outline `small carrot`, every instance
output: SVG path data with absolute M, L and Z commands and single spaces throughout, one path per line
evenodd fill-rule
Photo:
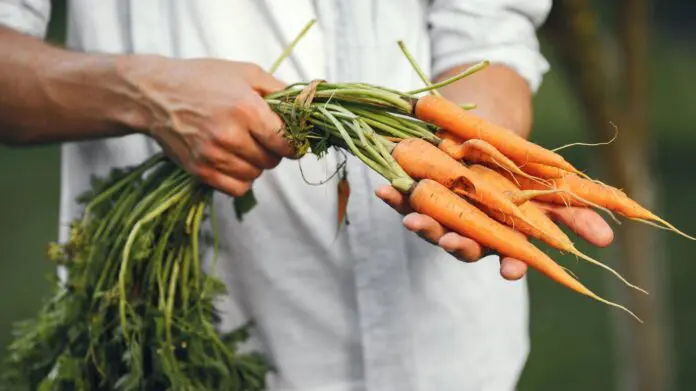
M 436 181 L 423 179 L 413 186 L 409 195 L 409 203 L 415 211 L 431 217 L 439 223 L 453 231 L 470 238 L 504 256 L 508 256 L 524 262 L 559 283 L 574 291 L 604 303 L 621 309 L 627 312 L 642 323 L 638 317 L 625 307 L 602 298 L 591 291 L 567 272 L 543 252 L 511 229 L 497 222 L 483 212 Z
M 537 231 L 523 231 L 525 226 L 521 226 L 520 231 L 526 234 L 542 241 L 550 246 L 559 250 L 567 252 L 577 256 L 612 273 L 628 286 L 647 294 L 645 290 L 630 283 L 616 271 L 610 267 L 590 257 L 578 250 L 568 236 L 538 207 L 530 202 L 525 202 L 519 205 L 519 207 L 525 215 L 534 225 L 539 227 L 549 235 L 539 235 Z M 469 168 L 500 189 L 510 194 L 515 194 L 519 189 L 513 182 L 496 171 L 481 165 L 473 165 Z M 513 220 L 514 225 L 514 217 L 508 217 Z
M 346 216 L 347 206 L 350 194 L 350 186 L 345 174 L 344 172 L 337 185 L 337 194 L 338 198 L 337 211 L 337 222 L 339 226 L 343 223 L 344 219 Z M 345 223 L 348 224 L 347 218 Z
M 696 238 L 683 232 L 670 223 L 642 206 L 617 188 L 580 177 L 574 174 L 570 174 L 561 178 L 550 179 L 550 184 L 552 188 L 565 190 L 565 192 L 578 196 L 573 198 L 567 194 L 554 192 L 540 195 L 535 199 L 552 203 L 567 205 L 579 205 L 583 206 L 589 203 L 601 206 L 618 213 L 630 219 L 656 225 L 661 228 L 667 229 L 692 240 L 696 240 Z M 527 190 L 544 190 L 550 188 L 522 177 L 515 176 L 515 180 L 520 184 L 520 188 Z M 514 174 L 503 173 L 504 175 L 513 176 Z
M 514 204 L 518 205 L 522 205 L 531 200 L 539 198 L 545 195 L 560 193 L 568 194 L 567 190 L 559 189 L 535 190 L 521 190 L 517 187 L 515 190 L 511 190 L 506 193 L 506 195 Z M 496 173 L 500 175 L 497 171 Z
M 527 140 L 513 132 L 501 126 L 491 123 L 471 112 L 463 109 L 445 98 L 431 95 L 426 95 L 418 99 L 414 106 L 414 114 L 420 120 L 433 124 L 459 136 L 465 140 L 478 139 L 484 140 L 493 146 L 499 151 L 519 165 L 530 163 L 541 163 L 577 173 L 579 171 L 569 163 L 560 155 Z
M 465 141 L 461 138 L 443 129 L 436 131 L 436 135 L 440 140 L 438 147 L 456 160 L 463 160 L 472 163 L 480 163 L 499 167 L 512 173 L 526 177 L 532 180 L 541 180 L 523 171 L 512 161 L 490 144 L 485 141 L 478 139 L 473 139 Z

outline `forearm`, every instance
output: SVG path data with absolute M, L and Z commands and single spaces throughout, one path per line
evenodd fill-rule
M 101 54 L 88 54 L 74 52 L 51 46 L 43 41 L 0 27 L 0 85 L 0 143 L 13 144 L 36 144 L 121 136 L 134 132 L 133 125 L 140 121 L 143 111 L 131 98 L 136 92 L 119 75 L 119 68 L 127 57 Z
M 513 70 L 503 65 L 493 65 L 440 90 L 445 97 L 457 103 L 474 103 L 478 106 L 473 112 L 491 121 L 514 131 L 524 137 L 529 137 L 532 125 L 532 94 L 525 80 Z M 438 76 L 437 81 L 442 80 L 461 72 L 469 66 L 464 65 L 453 69 Z

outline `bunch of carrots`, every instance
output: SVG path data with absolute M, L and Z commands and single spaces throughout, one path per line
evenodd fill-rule
M 235 345 L 244 338 L 219 336 L 213 331 L 216 316 L 211 299 L 224 292 L 217 279 L 200 269 L 198 239 L 201 222 L 210 214 L 212 189 L 199 182 L 161 154 L 94 187 L 83 216 L 74 223 L 75 238 L 55 248 L 52 257 L 68 268 L 67 282 L 58 282 L 58 294 L 10 348 L 15 377 L 22 378 L 22 364 L 33 377 L 22 384 L 41 384 L 43 389 L 139 389 L 152 383 L 163 389 L 173 389 L 186 380 L 188 389 L 218 389 L 233 373 L 236 380 L 224 388 L 263 390 L 265 372 L 271 368 L 257 356 L 238 356 Z M 300 156 L 311 153 L 320 157 L 333 147 L 352 154 L 404 194 L 415 211 L 430 216 L 444 226 L 497 252 L 520 260 L 567 288 L 635 315 L 622 306 L 598 296 L 526 238 L 530 237 L 606 269 L 630 286 L 641 291 L 614 270 L 579 251 L 568 236 L 540 209 L 538 202 L 593 208 L 668 229 L 695 240 L 643 207 L 620 190 L 590 178 L 559 155 L 469 112 L 472 105 L 459 106 L 439 95 L 436 90 L 486 68 L 486 61 L 442 82 L 430 85 L 402 43 L 402 51 L 426 85 L 421 89 L 405 92 L 365 83 L 331 83 L 321 80 L 298 83 L 263 98 L 285 122 L 285 134 Z M 244 210 L 255 205 L 252 193 L 235 200 Z M 310 23 L 273 66 L 273 71 L 314 22 Z M 115 353 L 120 361 L 114 364 L 107 359 Z M 57 376 L 68 367 L 69 375 Z M 41 366 L 31 360 L 43 359 Z

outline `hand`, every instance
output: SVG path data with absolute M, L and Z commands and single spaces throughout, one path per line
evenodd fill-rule
M 143 130 L 156 139 L 166 153 L 189 172 L 200 177 L 202 181 L 232 196 L 243 195 L 263 170 L 273 168 L 278 165 L 282 157 L 292 157 L 293 151 L 289 142 L 282 136 L 283 122 L 262 99 L 262 95 L 282 89 L 285 85 L 254 64 L 212 59 L 197 59 L 189 60 L 171 59 L 155 56 L 136 56 L 135 60 L 123 68 L 121 74 L 135 90 L 136 107 L 146 109 L 141 111 Z
M 413 212 L 408 203 L 408 198 L 402 193 L 387 184 L 376 191 L 376 195 L 397 211 L 405 216 L 403 223 L 406 228 L 416 233 L 426 240 L 441 247 L 457 258 L 465 262 L 474 262 L 482 258 L 484 251 L 483 247 L 475 241 L 448 230 L 429 216 Z M 613 240 L 613 231 L 603 218 L 593 210 L 587 208 L 559 206 L 542 203 L 535 203 L 540 207 L 553 219 L 560 223 L 567 225 L 571 230 L 590 243 L 599 247 L 608 246 Z M 500 272 L 503 278 L 510 280 L 518 280 L 526 274 L 527 265 L 521 261 L 508 257 L 501 257 L 501 267 Z

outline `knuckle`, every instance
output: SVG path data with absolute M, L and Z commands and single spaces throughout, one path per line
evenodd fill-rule
M 214 177 L 212 170 L 211 170 L 205 165 L 201 163 L 197 163 L 191 166 L 191 168 L 192 174 L 206 181 L 210 181 L 214 179 L 213 177 Z
M 240 99 L 231 107 L 231 112 L 233 119 L 248 126 L 257 122 L 260 116 L 261 108 L 256 98 L 251 94 Z
M 262 163 L 262 168 L 267 169 L 272 169 L 276 167 L 280 164 L 281 159 L 278 157 L 270 155 L 266 155 L 266 157 Z
M 242 137 L 241 137 L 235 126 L 230 129 L 224 130 L 221 128 L 217 130 L 213 133 L 213 141 L 217 144 L 222 146 L 227 149 L 236 150 L 243 147 Z
M 219 160 L 220 158 L 218 149 L 214 147 L 211 143 L 206 143 L 199 146 L 197 154 L 205 160 L 211 162 Z
M 245 72 L 248 76 L 257 76 L 263 73 L 264 72 L 263 70 L 258 64 L 250 62 L 243 62 L 241 63 L 244 68 Z

